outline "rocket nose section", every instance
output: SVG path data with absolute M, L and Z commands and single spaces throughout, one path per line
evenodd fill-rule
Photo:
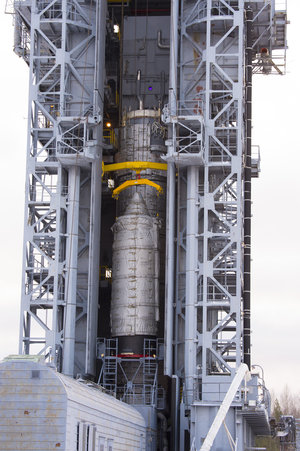
M 135 216 L 141 215 L 145 215 L 150 216 L 150 215 L 145 202 L 142 195 L 138 192 L 136 192 L 132 197 L 125 211 L 125 216 L 128 215 L 137 215 Z

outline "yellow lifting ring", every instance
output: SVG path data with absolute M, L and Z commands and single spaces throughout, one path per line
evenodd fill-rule
M 162 194 L 163 190 L 161 186 L 147 179 L 138 179 L 134 180 L 130 180 L 125 182 L 115 189 L 114 190 L 112 196 L 113 198 L 118 199 L 119 193 L 125 189 L 131 186 L 142 185 L 146 185 L 154 187 L 158 192 L 158 194 Z
M 129 162 L 124 162 L 112 164 L 106 164 L 103 168 L 104 172 L 119 171 L 117 170 L 131 169 L 137 172 L 140 172 L 141 170 L 148 169 L 162 170 L 166 171 L 167 169 L 167 164 L 163 163 L 150 162 L 144 161 L 127 161 Z

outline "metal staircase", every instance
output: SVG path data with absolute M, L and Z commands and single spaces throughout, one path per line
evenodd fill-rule
M 144 395 L 147 403 L 151 404 L 155 404 L 156 393 L 157 383 L 157 376 L 158 370 L 156 350 L 157 344 L 155 339 L 144 339 L 144 354 L 143 377 Z

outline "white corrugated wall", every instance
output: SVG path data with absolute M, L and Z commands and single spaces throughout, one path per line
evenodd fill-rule
M 67 396 L 63 386 L 53 371 L 49 370 L 45 365 L 31 362 L 17 361 L 13 362 L 9 361 L 0 364 L 0 450 L 64 450 L 65 446 L 65 423 L 67 403 Z

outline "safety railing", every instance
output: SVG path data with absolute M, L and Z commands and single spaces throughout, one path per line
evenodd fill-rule
M 275 0 L 275 10 L 278 11 L 286 11 L 287 9 L 287 0 Z
M 197 118 L 199 116 L 203 117 L 204 111 L 204 104 L 202 99 L 200 98 L 195 97 L 195 99 L 180 101 L 177 102 L 177 113 L 179 117 Z
M 104 128 L 103 131 L 103 137 L 104 143 L 112 146 L 115 148 L 119 147 L 118 146 L 118 143 L 116 135 L 113 128 Z

